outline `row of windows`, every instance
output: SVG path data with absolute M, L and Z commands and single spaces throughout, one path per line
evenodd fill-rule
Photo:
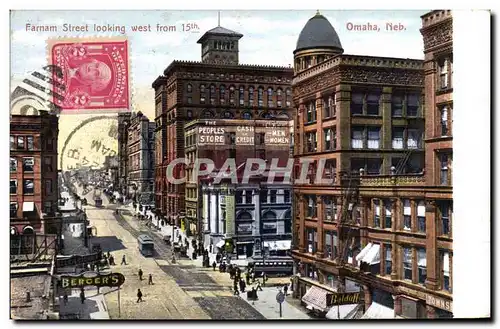
M 291 195 L 289 190 L 261 189 L 259 195 L 260 202 L 264 204 L 269 203 L 273 204 L 280 203 L 291 203 Z M 253 190 L 247 190 L 243 191 L 239 190 L 235 194 L 235 200 L 237 204 L 253 204 Z
M 375 275 L 389 276 L 392 274 L 400 274 L 401 279 L 409 281 L 413 283 L 424 285 L 427 277 L 426 264 L 426 249 L 403 245 L 400 247 L 400 271 L 393 267 L 393 252 L 391 244 L 373 242 L 369 252 L 360 255 L 362 250 L 358 237 L 348 246 L 343 260 L 348 264 L 370 272 Z M 440 277 L 441 289 L 451 292 L 451 263 L 449 250 L 439 250 L 439 258 Z M 339 249 L 339 241 L 336 231 L 325 231 L 323 248 L 324 252 L 324 258 L 334 260 L 342 256 Z M 314 254 L 318 251 L 318 243 L 317 230 L 314 228 L 306 228 L 305 232 L 306 242 L 306 252 Z M 377 253 L 368 259 L 365 258 L 370 252 L 373 249 Z M 412 256 L 416 253 L 416 259 Z M 414 277 L 414 271 L 418 274 Z
M 258 87 L 256 91 L 254 87 L 249 87 L 246 91 L 244 86 L 240 86 L 237 90 L 235 86 L 231 85 L 227 90 L 225 85 L 220 85 L 217 92 L 216 85 L 212 84 L 208 87 L 208 99 L 210 104 L 214 105 L 217 103 L 221 105 L 230 104 L 228 105 L 251 106 L 255 106 L 264 107 L 264 87 Z M 291 103 L 292 93 L 291 88 L 287 88 L 284 92 L 282 88 L 277 88 L 275 92 L 272 87 L 269 87 L 266 92 L 267 96 L 267 107 L 283 107 L 283 103 L 287 107 L 291 107 Z M 205 84 L 201 84 L 199 87 L 199 100 L 200 104 L 206 104 L 207 100 L 207 89 Z M 188 84 L 186 90 L 188 94 L 187 97 L 187 103 L 189 104 L 193 102 L 191 94 L 193 90 L 192 84 Z M 245 90 L 248 94 L 245 100 Z M 257 102 L 254 101 L 257 97 Z M 257 94 L 255 98 L 255 92 Z M 274 100 L 274 95 L 276 96 Z
M 392 230 L 393 224 L 397 217 L 401 218 L 399 225 L 395 230 L 401 230 L 424 233 L 426 232 L 426 209 L 424 200 L 412 202 L 408 199 L 401 199 L 396 202 L 386 199 L 379 200 L 373 199 L 371 208 L 366 208 L 367 213 L 368 225 L 374 228 L 379 228 Z M 439 235 L 448 236 L 451 234 L 452 202 L 447 200 L 441 200 L 436 203 L 437 207 L 437 221 L 441 223 L 438 229 Z M 342 216 L 341 207 L 341 200 L 331 196 L 322 196 L 323 212 L 323 219 L 326 223 L 330 221 L 336 223 L 338 218 Z M 318 218 L 318 201 L 316 195 L 304 195 L 306 206 L 305 218 Z M 355 225 L 361 225 L 362 221 L 362 208 L 358 205 L 354 205 L 349 211 L 347 221 L 352 220 L 351 223 Z
M 380 116 L 380 104 L 381 94 L 378 92 L 359 92 L 353 91 L 351 94 L 351 102 L 350 107 L 352 115 L 367 115 Z M 420 94 L 413 94 L 393 94 L 391 104 L 392 117 L 418 117 L 420 114 Z M 323 119 L 327 119 L 335 117 L 336 113 L 335 96 L 334 94 L 321 99 L 323 111 Z M 317 119 L 317 100 L 313 100 L 305 103 L 306 113 L 304 120 L 305 123 L 314 123 Z
M 259 116 L 255 116 L 255 118 L 266 119 L 272 119 L 276 118 L 286 119 L 290 119 L 290 116 L 286 112 L 282 112 L 277 115 L 272 115 L 274 114 L 267 112 L 262 112 Z M 217 116 L 216 112 L 209 110 L 203 110 L 200 117 L 206 119 L 212 118 L 216 118 Z M 235 114 L 230 111 L 225 111 L 220 114 L 220 118 L 225 119 L 231 119 L 235 118 Z M 246 120 L 254 119 L 254 115 L 250 112 L 246 111 L 241 113 L 240 118 Z M 186 115 L 187 119 L 193 119 L 193 110 L 187 110 Z
M 50 214 L 56 211 L 57 209 L 57 202 L 47 201 L 43 203 L 43 212 L 46 214 Z M 12 218 L 16 218 L 18 217 L 18 213 L 19 205 L 17 202 L 10 202 L 10 217 Z
M 33 179 L 23 179 L 22 181 L 23 183 L 22 187 L 23 185 L 22 193 L 25 194 L 34 194 L 35 192 L 34 181 Z M 50 179 L 46 179 L 44 180 L 45 184 L 45 195 L 49 195 L 53 193 L 54 192 L 53 187 L 53 181 Z M 18 181 L 11 178 L 10 183 L 10 194 L 17 194 L 18 192 Z
M 34 136 L 28 135 L 29 136 L 21 135 L 10 135 L 10 150 L 25 150 L 34 151 L 36 148 Z M 49 137 L 45 141 L 45 146 L 46 150 L 53 151 L 54 149 L 54 139 Z

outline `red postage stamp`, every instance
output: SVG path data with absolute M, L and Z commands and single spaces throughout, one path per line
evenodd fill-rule
M 60 95 L 64 95 L 64 99 L 60 98 L 54 98 L 54 103 L 61 107 L 62 111 L 79 110 L 128 110 L 130 106 L 128 41 L 124 40 L 98 39 L 85 39 L 54 40 L 49 43 L 49 64 L 59 67 L 63 74 L 58 76 L 54 75 L 53 79 L 65 87 L 54 91 Z

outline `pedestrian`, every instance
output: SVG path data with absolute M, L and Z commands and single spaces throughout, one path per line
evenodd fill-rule
M 257 280 L 257 288 L 256 286 L 257 290 L 263 291 L 260 281 L 261 280 Z
M 214 272 L 216 269 L 217 264 L 215 260 L 212 264 L 213 270 Z
M 149 274 L 148 283 L 148 285 L 153 285 L 154 283 L 153 284 L 152 274 Z
M 195 249 L 192 254 L 192 259 L 195 260 L 197 259 L 197 254 Z
M 234 289 L 234 293 L 235 295 L 239 295 L 239 291 L 238 289 L 237 282 L 235 279 L 233 287 Z
M 63 297 L 64 304 L 66 305 L 68 301 L 68 296 L 66 291 L 65 290 Z
M 124 254 L 122 257 L 121 265 L 127 265 L 126 261 L 126 257 Z
M 247 285 L 250 285 L 250 275 L 247 271 L 247 273 L 245 273 L 245 280 Z
M 82 287 L 80 294 L 81 304 L 84 304 L 85 299 L 85 295 L 84 290 Z
M 109 265 L 115 265 L 114 261 L 114 257 L 111 255 L 108 260 L 109 260 Z
M 213 246 L 211 243 L 209 247 L 210 249 L 210 253 L 213 253 Z
M 141 268 L 139 268 L 138 275 L 139 275 L 139 279 L 142 281 L 143 272 Z
M 267 275 L 264 271 L 263 276 L 263 284 L 264 288 L 267 280 L 268 280 Z
M 288 288 L 288 284 L 286 284 L 285 286 L 284 284 L 283 291 L 285 295 L 286 296 L 287 296 Z
M 140 289 L 138 289 L 137 296 L 138 297 L 137 302 L 138 303 L 143 301 L 142 298 L 143 295 Z
M 240 291 L 244 293 L 245 291 L 245 289 L 244 284 L 245 284 L 243 280 L 239 280 L 239 285 Z

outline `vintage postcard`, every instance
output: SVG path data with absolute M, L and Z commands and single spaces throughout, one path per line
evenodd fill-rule
M 10 298 L 11 320 L 43 320 L 280 320 L 447 319 L 462 317 L 454 307 L 455 289 L 466 283 L 454 279 L 457 269 L 455 248 L 459 231 L 454 185 L 454 136 L 460 133 L 454 111 L 457 91 L 455 37 L 455 10 L 394 11 L 316 10 L 285 11 L 77 10 L 42 11 L 12 10 L 10 16 L 11 83 L 10 98 Z M 481 317 L 491 316 L 488 308 Z

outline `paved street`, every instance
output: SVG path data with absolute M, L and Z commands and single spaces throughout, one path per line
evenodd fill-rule
M 124 274 L 127 279 L 120 290 L 120 313 L 118 302 L 118 291 L 114 289 L 102 289 L 110 319 L 254 319 L 264 319 L 264 317 L 250 305 L 237 296 L 233 296 L 229 284 L 222 284 L 207 274 L 207 270 L 194 266 L 191 260 L 179 261 L 174 264 L 170 262 L 172 255 L 170 247 L 166 246 L 159 236 L 153 234 L 128 211 L 121 211 L 121 215 L 117 216 L 114 211 L 116 207 L 112 205 L 108 208 L 97 208 L 90 206 L 85 207 L 91 225 L 96 227 L 97 235 L 90 240 L 92 244 L 99 243 L 104 252 L 111 252 L 115 259 L 116 266 L 112 266 L 111 270 Z M 155 248 L 157 252 L 154 257 L 146 258 L 139 253 L 136 237 L 141 233 L 148 233 L 155 241 Z M 143 302 L 137 303 L 137 288 L 143 292 Z M 154 285 L 148 285 L 147 278 L 150 272 L 153 276 Z M 139 280 L 138 273 L 140 267 L 144 272 L 143 282 Z M 126 255 L 127 265 L 120 265 L 122 255 Z M 107 206 L 107 199 L 103 198 L 103 204 Z

